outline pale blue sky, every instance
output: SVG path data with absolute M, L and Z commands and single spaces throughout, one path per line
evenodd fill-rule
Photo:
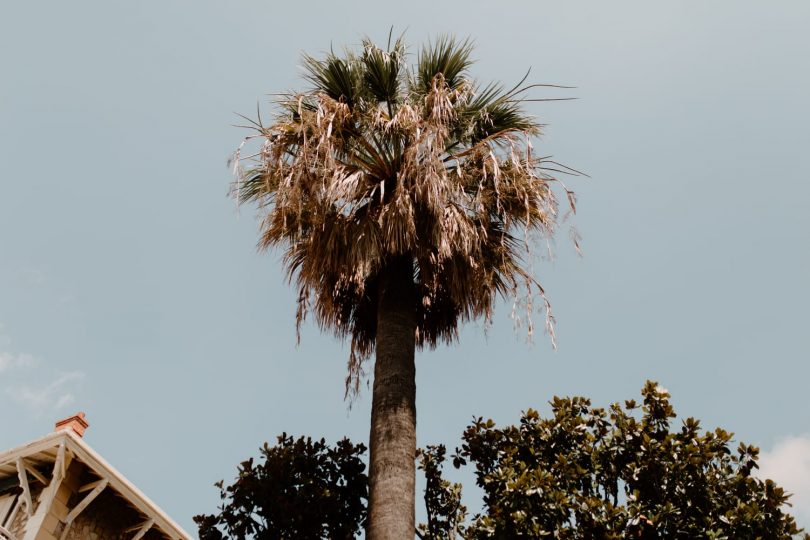
M 226 196 L 230 178 L 225 162 L 243 135 L 235 112 L 251 114 L 270 92 L 300 87 L 299 54 L 358 42 L 363 33 L 383 41 L 391 25 L 406 30 L 411 44 L 447 31 L 476 39 L 477 77 L 515 82 L 532 66 L 532 82 L 576 85 L 578 101 L 537 104 L 530 109 L 550 126 L 538 148 L 594 177 L 570 181 L 580 199 L 576 224 L 584 239 L 584 258 L 578 258 L 562 230 L 555 261 L 538 268 L 557 315 L 559 348 L 555 353 L 542 335 L 527 347 L 502 306 L 487 337 L 479 324 L 465 328 L 460 345 L 418 355 L 419 441 L 453 445 L 473 414 L 511 422 L 527 407 L 541 408 L 553 394 L 585 394 L 601 404 L 636 396 L 645 379 L 656 378 L 673 393 L 677 411 L 726 428 L 771 453 L 770 470 L 789 478 L 810 524 L 810 464 L 800 448 L 810 448 L 808 305 L 810 301 L 810 181 L 810 70 L 810 3 L 725 1 L 635 2 L 310 2 L 150 0 L 119 2 L 6 2 L 0 10 L 0 429 L 0 450 L 46 434 L 56 418 L 84 409 L 92 423 L 85 439 L 192 533 L 191 515 L 215 509 L 214 480 L 232 477 L 237 463 L 281 431 L 367 440 L 369 396 L 366 392 L 350 412 L 342 399 L 347 348 L 307 326 L 301 347 L 295 345 L 293 292 L 284 283 L 277 253 L 257 254 L 253 209 L 237 210 Z

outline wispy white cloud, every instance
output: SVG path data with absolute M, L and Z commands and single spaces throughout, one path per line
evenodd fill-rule
M 758 476 L 763 479 L 770 478 L 787 491 L 793 494 L 790 500 L 792 507 L 790 513 L 795 516 L 801 527 L 810 527 L 810 434 L 799 436 L 792 436 L 779 440 L 770 451 L 762 452 L 760 456 Z
M 0 326 L 0 376 L 0 397 L 4 397 L 22 409 L 37 415 L 61 410 L 74 402 L 76 387 L 84 378 L 84 374 L 78 371 L 63 372 L 54 370 L 30 354 L 10 351 L 11 340 L 3 333 L 2 323 Z
M 32 285 L 40 285 L 46 281 L 46 273 L 40 268 L 35 267 L 31 266 L 25 266 L 20 269 L 20 273 L 25 282 Z
M 18 354 L 16 355 L 11 353 L 0 351 L 0 374 L 17 369 L 22 369 L 32 367 L 36 364 L 36 360 L 31 355 L 25 354 Z
M 73 402 L 75 398 L 70 389 L 70 383 L 84 379 L 84 374 L 80 372 L 59 373 L 53 381 L 43 385 L 29 385 L 25 384 L 8 387 L 6 391 L 13 401 L 35 413 L 41 413 L 51 410 L 58 410 Z

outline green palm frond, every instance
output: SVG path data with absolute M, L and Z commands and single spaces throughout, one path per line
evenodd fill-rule
M 356 65 L 356 60 L 353 55 L 347 55 L 347 59 L 339 58 L 333 53 L 329 53 L 324 60 L 320 60 L 308 55 L 303 55 L 304 68 L 306 72 L 306 77 L 314 86 L 314 90 L 323 92 L 331 98 L 337 101 L 341 101 L 353 106 L 361 96 L 362 86 L 362 75 Z
M 539 126 L 535 120 L 523 111 L 521 101 L 515 98 L 515 88 L 507 92 L 501 84 L 491 83 L 476 92 L 469 102 L 461 107 L 459 113 L 465 122 L 460 123 L 459 127 L 467 131 L 458 134 L 458 140 L 471 146 L 495 134 L 511 132 L 525 132 L 535 136 L 539 131 Z
M 464 75 L 469 67 L 473 62 L 470 57 L 473 49 L 473 43 L 468 39 L 460 41 L 450 36 L 443 36 L 425 46 L 419 55 L 414 90 L 422 94 L 426 94 L 430 91 L 436 76 L 441 75 L 449 88 L 456 89 L 465 81 Z
M 393 106 L 399 99 L 401 75 L 405 65 L 405 47 L 400 37 L 388 51 L 381 49 L 368 39 L 363 40 L 363 53 L 361 57 L 364 69 L 364 83 L 366 87 L 378 102 L 384 102 Z

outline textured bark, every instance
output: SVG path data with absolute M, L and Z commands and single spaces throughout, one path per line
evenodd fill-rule
M 410 258 L 393 262 L 381 275 L 376 338 L 376 351 L 371 418 L 369 483 L 370 487 L 367 539 L 372 540 L 413 540 L 415 532 L 415 459 L 416 445 L 415 368 L 415 323 L 413 268 Z

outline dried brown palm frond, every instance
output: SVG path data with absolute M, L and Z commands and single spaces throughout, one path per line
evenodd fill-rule
M 471 43 L 445 38 L 423 48 L 411 70 L 401 39 L 384 50 L 365 39 L 361 52 L 331 53 L 322 59 L 303 57 L 310 90 L 278 96 L 279 112 L 270 125 L 254 124 L 262 149 L 251 158 L 235 157 L 238 174 L 235 191 L 240 200 L 258 202 L 262 213 L 260 247 L 282 246 L 287 271 L 299 288 L 298 325 L 311 312 L 320 326 L 352 340 L 347 388 L 357 389 L 364 361 L 375 349 L 379 274 L 388 262 L 401 257 L 413 260 L 418 347 L 456 340 L 460 323 L 482 317 L 489 322 L 497 297 L 511 298 L 529 308 L 538 296 L 553 340 L 553 320 L 544 291 L 530 270 L 535 235 L 551 237 L 559 220 L 554 172 L 577 173 L 533 153 L 531 139 L 540 133 L 540 125 L 521 108 L 527 86 L 478 85 L 469 77 Z M 568 197 L 573 209 L 573 194 L 561 187 Z

